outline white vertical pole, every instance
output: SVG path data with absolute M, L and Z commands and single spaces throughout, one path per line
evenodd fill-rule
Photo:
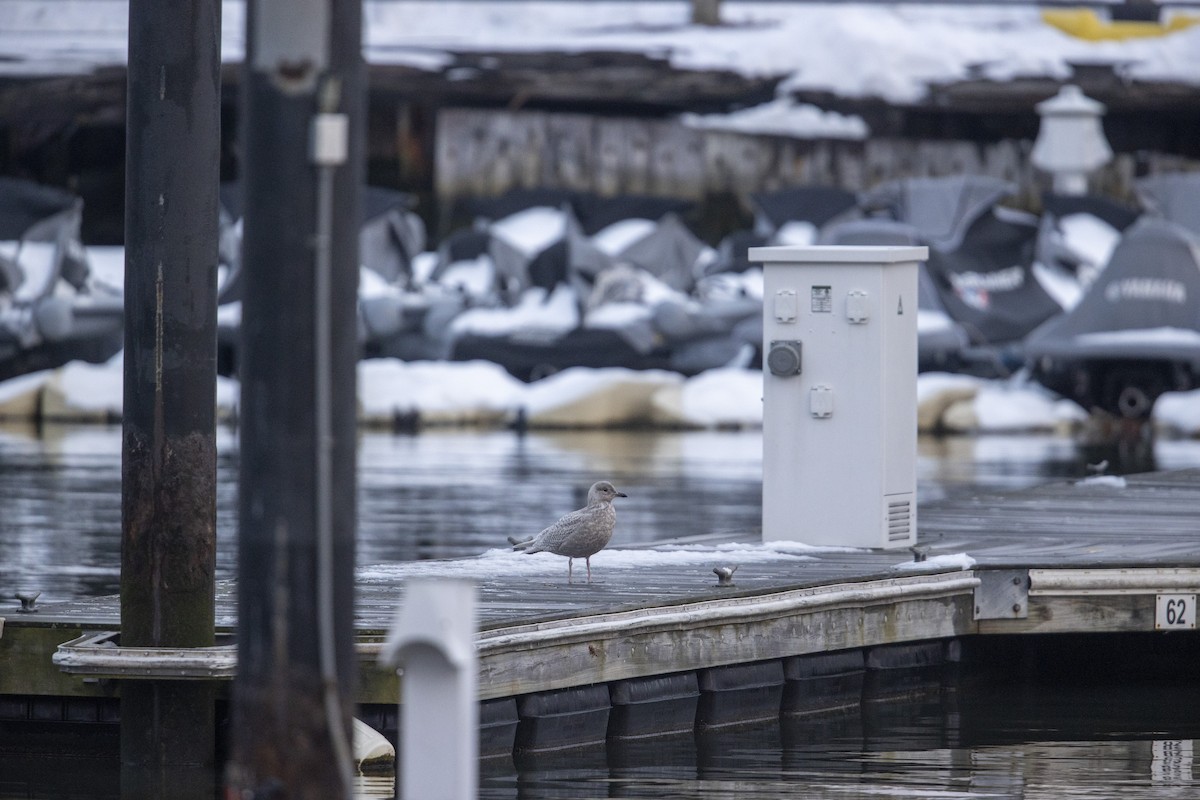
M 444 579 L 415 579 L 407 583 L 406 597 L 397 614 L 381 657 L 385 663 L 401 667 L 400 744 L 398 795 L 402 800 L 475 800 L 478 783 L 478 660 L 474 641 L 476 629 L 476 589 L 471 581 Z

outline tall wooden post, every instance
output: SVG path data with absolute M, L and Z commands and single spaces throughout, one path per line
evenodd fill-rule
M 122 455 L 121 646 L 211 646 L 214 640 L 215 502 L 216 464 L 215 421 L 220 61 L 220 0 L 130 0 L 129 21 L 125 230 L 126 247 L 124 401 Z M 212 766 L 214 758 L 213 688 L 206 683 L 126 681 L 121 690 L 121 752 L 123 765 L 146 768 Z
M 243 73 L 244 198 L 241 444 L 239 512 L 239 668 L 234 690 L 233 751 L 228 777 L 230 789 L 256 792 L 273 786 L 285 797 L 330 799 L 350 796 L 350 715 L 356 666 L 353 649 L 353 571 L 354 561 L 357 242 L 362 155 L 363 80 L 360 0 L 248 0 L 247 62 Z

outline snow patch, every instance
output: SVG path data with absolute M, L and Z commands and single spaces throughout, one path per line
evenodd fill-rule
M 1098 345 L 1137 346 L 1175 346 L 1192 349 L 1200 346 L 1200 331 L 1170 327 L 1160 327 L 1151 329 L 1136 329 L 1087 333 L 1075 336 L 1075 341 L 1081 344 Z
M 359 401 L 364 415 L 369 417 L 390 416 L 396 413 L 418 412 L 423 420 L 436 420 L 448 417 L 464 418 L 473 416 L 503 414 L 515 410 L 520 404 L 524 386 L 498 365 L 488 362 L 477 361 L 460 363 L 430 362 L 407 363 L 393 359 L 371 359 L 360 361 L 357 368 Z
M 566 227 L 566 213 L 561 210 L 549 207 L 538 206 L 525 209 L 492 223 L 489 229 L 493 235 L 507 242 L 527 256 L 534 256 L 565 235 Z
M 716 580 L 708 571 L 713 567 L 773 562 L 784 556 L 799 563 L 814 560 L 820 553 L 859 552 L 851 548 L 823 548 L 786 542 L 759 543 L 729 543 L 713 546 L 704 545 L 680 546 L 663 545 L 644 549 L 605 549 L 591 557 L 593 578 L 602 580 L 604 571 L 656 568 L 699 567 L 708 579 Z M 365 566 L 358 569 L 356 579 L 365 584 L 389 584 L 400 578 L 428 577 L 465 578 L 486 582 L 498 576 L 565 578 L 566 566 L 563 557 L 548 553 L 527 554 L 506 548 L 486 550 L 476 557 L 451 560 L 434 560 Z
M 977 560 L 965 553 L 957 553 L 955 554 L 944 554 L 930 557 L 923 561 L 902 562 L 893 566 L 892 570 L 909 572 L 957 570 L 970 570 L 975 564 Z
M 639 218 L 630 218 L 613 223 L 594 234 L 591 240 L 594 245 L 603 252 L 610 256 L 616 257 L 637 242 L 654 232 L 657 223 L 651 220 Z
M 560 283 L 549 296 L 544 288 L 538 287 L 531 288 L 522 293 L 516 306 L 509 308 L 477 308 L 466 311 L 454 318 L 450 325 L 451 335 L 474 334 L 492 336 L 508 335 L 517 331 L 536 331 L 544 333 L 564 333 L 579 326 L 580 319 L 576 296 L 570 288 Z
M 763 417 L 762 395 L 763 391 L 763 376 L 759 370 L 733 369 L 713 369 L 702 373 L 684 383 L 681 400 L 681 412 L 684 422 L 701 427 L 731 426 L 736 427 L 758 427 L 762 425 Z
M 1122 476 L 1104 475 L 1098 475 L 1085 478 L 1076 482 L 1075 485 L 1081 487 L 1097 487 L 1126 488 L 1127 484 L 1126 478 Z
M 704 130 L 717 130 L 742 133 L 775 135 L 803 139 L 833 139 L 864 140 L 871 132 L 864 120 L 856 115 L 845 115 L 832 111 L 826 111 L 811 104 L 795 102 L 789 98 L 778 98 L 766 103 L 727 114 L 684 114 L 681 119 L 686 126 Z

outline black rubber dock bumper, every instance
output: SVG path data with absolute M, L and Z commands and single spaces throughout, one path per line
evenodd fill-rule
M 784 672 L 786 680 L 782 708 L 783 714 L 817 714 L 852 708 L 860 704 L 864 688 L 865 658 L 861 648 L 822 654 L 792 657 L 784 660 Z
M 641 738 L 691 732 L 695 724 L 699 699 L 701 695 L 696 673 L 679 673 L 656 677 L 618 681 L 612 684 L 610 693 L 612 706 L 608 734 L 610 740 Z
M 604 743 L 607 738 L 608 723 L 611 706 L 608 685 L 599 684 L 588 686 L 529 694 L 517 698 L 518 723 L 514 748 L 515 753 L 537 753 Z
M 718 667 L 699 671 L 698 678 L 701 695 L 696 721 L 697 728 L 715 728 L 778 718 L 780 711 L 785 678 L 782 660 Z

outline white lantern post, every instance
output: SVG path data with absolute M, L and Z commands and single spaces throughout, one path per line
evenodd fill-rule
M 1039 103 L 1035 107 L 1041 118 L 1040 128 L 1031 156 L 1034 166 L 1053 175 L 1053 188 L 1056 193 L 1067 195 L 1082 195 L 1087 193 L 1087 174 L 1111 161 L 1112 152 L 1105 136 L 1100 122 L 1106 110 L 1103 104 L 1086 96 L 1076 85 L 1064 85 L 1056 96 Z

